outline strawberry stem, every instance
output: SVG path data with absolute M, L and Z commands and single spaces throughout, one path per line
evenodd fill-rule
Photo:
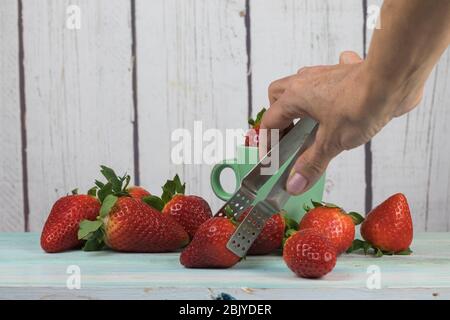
M 170 201 L 171 201 L 174 196 L 178 194 L 185 194 L 186 184 L 181 182 L 180 178 L 177 173 L 173 179 L 174 180 L 167 180 L 162 189 L 163 191 L 161 197 L 158 197 L 153 195 L 144 197 L 142 200 L 147 204 L 159 211 L 162 211 L 165 205 Z

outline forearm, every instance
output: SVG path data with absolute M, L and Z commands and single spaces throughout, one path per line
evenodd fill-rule
M 381 12 L 380 29 L 375 29 L 365 65 L 371 77 L 373 86 L 389 94 L 393 92 L 402 92 L 406 93 L 418 90 L 423 86 L 433 67 L 450 43 L 450 0 L 385 0 Z

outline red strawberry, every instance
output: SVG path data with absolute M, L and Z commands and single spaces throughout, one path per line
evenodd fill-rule
M 336 248 L 338 255 L 344 252 L 351 246 L 355 236 L 355 225 L 359 224 L 363 221 L 363 217 L 357 213 L 353 212 L 347 213 L 342 209 L 334 205 L 325 203 L 313 202 L 314 208 L 311 209 L 307 208 L 307 212 L 302 219 L 299 225 L 299 230 L 308 229 L 314 229 L 319 234 L 329 239 L 333 243 Z
M 245 146 L 249 146 L 256 147 L 259 145 L 259 133 L 261 121 L 264 114 L 266 110 L 264 107 L 257 115 L 256 119 L 251 118 L 247 121 L 251 127 L 247 132 L 245 138 Z
M 285 230 L 285 221 L 283 216 L 279 212 L 270 218 L 266 223 L 263 229 L 250 248 L 248 252 L 249 255 L 261 255 L 268 254 L 280 248 L 282 244 L 283 239 Z M 239 218 L 240 223 L 250 211 L 253 207 L 249 207 Z
M 154 209 L 137 199 L 126 197 L 120 197 L 105 219 L 105 242 L 107 246 L 117 251 L 134 252 L 160 252 L 173 251 L 186 245 L 189 241 L 189 237 L 182 227 L 171 218 Z
M 384 253 L 393 254 L 411 254 L 410 247 L 413 237 L 413 226 L 409 207 L 405 195 L 398 193 L 390 197 L 371 211 L 367 216 L 361 227 L 361 235 L 375 250 L 378 257 Z
M 152 195 L 148 192 L 148 191 L 141 187 L 137 186 L 132 186 L 134 187 L 130 187 L 126 190 L 131 197 L 140 199 L 144 197 Z
M 143 200 L 148 204 L 158 210 L 162 211 L 163 214 L 172 216 L 186 231 L 192 239 L 200 225 L 212 217 L 212 213 L 209 205 L 204 199 L 198 196 L 190 195 L 185 195 L 185 184 L 182 184 L 178 175 L 176 175 L 173 180 L 168 180 L 163 187 L 163 193 L 161 197 L 152 196 L 146 197 Z
M 160 252 L 173 251 L 186 245 L 189 240 L 189 236 L 179 224 L 169 216 L 165 215 L 149 206 L 139 199 L 130 197 L 126 190 L 130 176 L 117 177 L 112 169 L 102 166 L 102 173 L 109 180 L 98 192 L 102 205 L 96 221 L 85 220 L 81 222 L 77 238 L 87 240 L 84 249 L 88 251 L 101 249 L 105 244 L 114 250 L 128 252 Z
M 239 262 L 240 258 L 227 249 L 226 245 L 236 228 L 234 224 L 229 219 L 222 217 L 215 217 L 208 220 L 199 227 L 195 236 L 189 245 L 184 250 L 181 254 L 180 259 L 181 264 L 188 268 L 228 268 L 233 266 Z
M 42 249 L 50 253 L 59 252 L 76 248 L 81 246 L 82 241 L 78 240 L 77 235 L 79 224 L 83 219 L 91 220 L 95 220 L 100 211 L 100 204 L 98 200 L 88 195 L 70 195 L 61 198 L 54 204 L 48 217 L 43 229 L 40 240 Z
M 319 278 L 332 271 L 336 263 L 336 250 L 333 244 L 325 237 L 315 232 L 315 230 L 309 229 L 305 229 L 297 232 L 285 241 L 283 253 L 283 258 L 288 267 L 298 276 L 308 278 Z

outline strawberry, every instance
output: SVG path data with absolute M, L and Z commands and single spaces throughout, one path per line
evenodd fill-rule
M 266 223 L 264 227 L 250 248 L 248 252 L 249 255 L 262 255 L 271 253 L 281 247 L 284 235 L 285 229 L 285 218 L 281 213 L 277 213 L 272 216 Z M 247 208 L 238 219 L 240 223 L 250 211 L 251 211 L 252 207 Z
M 184 250 L 181 254 L 180 259 L 181 264 L 188 268 L 228 268 L 233 266 L 239 262 L 240 258 L 226 248 L 226 245 L 236 228 L 232 221 L 225 217 L 214 217 L 203 223 L 198 229 L 192 241 Z
M 112 169 L 102 166 L 102 174 L 109 180 L 105 185 L 96 181 L 96 186 L 101 186 L 97 193 L 102 203 L 99 215 L 95 221 L 84 220 L 80 224 L 78 235 L 79 239 L 87 240 L 84 247 L 85 251 L 99 250 L 106 245 L 114 250 L 126 252 L 162 252 L 173 251 L 186 245 L 189 240 L 189 236 L 179 224 L 169 216 L 165 215 L 144 203 L 140 198 L 131 198 L 127 191 L 127 187 L 130 178 L 127 174 L 119 178 Z
M 152 195 L 150 193 L 150 192 L 139 186 L 132 186 L 134 187 L 130 187 L 126 190 L 131 197 L 134 198 L 142 199 L 144 197 Z
M 250 118 L 248 121 L 249 126 L 250 124 L 250 128 L 247 132 L 245 136 L 245 146 L 257 147 L 259 144 L 259 134 L 261 121 L 266 109 L 264 108 L 257 114 L 256 119 Z
M 212 217 L 212 212 L 208 203 L 202 197 L 191 195 L 185 195 L 185 184 L 182 184 L 178 175 L 176 175 L 173 180 L 168 180 L 162 188 L 163 192 L 161 197 L 152 196 L 148 196 L 142 199 L 148 204 L 164 214 L 172 217 L 182 226 L 192 239 L 200 225 Z
M 76 248 L 82 246 L 82 241 L 78 240 L 77 236 L 77 232 L 79 224 L 83 219 L 91 220 L 95 220 L 100 211 L 100 204 L 98 200 L 91 196 L 87 195 L 75 195 L 77 194 L 63 197 L 56 201 L 51 210 L 43 229 L 40 241 L 42 249 L 49 253 L 59 252 Z
M 333 243 L 336 248 L 338 255 L 344 252 L 351 246 L 355 236 L 355 225 L 359 224 L 363 221 L 363 217 L 357 213 L 353 212 L 347 213 L 341 208 L 329 203 L 319 202 L 312 201 L 314 208 L 305 207 L 306 213 L 303 217 L 299 225 L 299 230 L 308 229 L 312 228 L 319 234 L 329 239 Z
M 371 246 L 374 250 L 376 256 L 381 256 L 384 254 L 394 254 L 407 255 L 411 253 L 410 247 L 413 237 L 413 226 L 409 206 L 406 198 L 401 192 L 393 195 L 375 208 L 368 214 L 361 226 L 361 235 L 367 241 L 355 240 L 354 245 L 351 249 L 356 250 L 362 247 L 366 253 Z
M 335 247 L 331 241 L 325 237 L 319 234 L 314 229 L 304 229 L 295 233 L 286 240 L 283 252 L 283 257 L 286 264 L 297 276 L 307 278 L 319 278 L 332 271 L 336 263 L 336 257 L 337 255 Z

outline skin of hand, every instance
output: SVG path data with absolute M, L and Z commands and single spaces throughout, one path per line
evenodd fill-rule
M 269 87 L 270 108 L 266 112 L 262 120 L 261 129 L 285 129 L 292 125 L 292 120 L 308 116 L 320 122 L 314 143 L 297 159 L 287 182 L 287 191 L 294 195 L 304 193 L 322 176 L 331 160 L 344 150 L 349 150 L 366 143 L 384 127 L 392 118 L 400 116 L 412 110 L 421 100 L 425 83 L 433 67 L 450 42 L 450 0 L 427 1 L 415 0 L 386 0 L 381 11 L 381 29 L 374 32 L 368 58 L 364 61 L 354 52 L 349 51 L 341 53 L 338 65 L 309 67 L 301 68 L 296 74 L 273 82 Z M 416 21 L 412 31 L 408 21 Z M 266 146 L 261 142 L 259 150 L 265 150 Z M 433 36 L 428 35 L 434 29 Z M 402 18 L 397 19 L 401 13 Z

